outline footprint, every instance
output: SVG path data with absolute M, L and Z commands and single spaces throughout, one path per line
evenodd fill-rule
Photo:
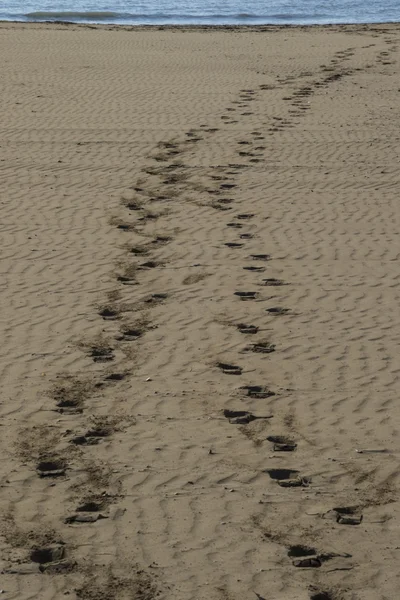
M 127 373 L 111 373 L 104 378 L 105 381 L 121 381 L 127 378 Z
M 108 517 L 107 516 L 100 514 L 75 514 L 65 518 L 64 521 L 65 524 L 82 523 L 93 523 L 101 519 L 105 519 Z
M 318 568 L 322 566 L 326 562 L 334 558 L 348 558 L 352 556 L 348 554 L 326 553 L 321 553 L 321 554 L 310 556 L 293 561 L 293 566 L 300 568 Z M 345 567 L 341 566 L 339 570 L 343 570 Z M 351 566 L 346 568 L 352 569 Z
M 108 499 L 107 495 L 103 498 L 91 500 L 87 500 L 80 504 L 76 509 L 77 512 L 99 512 L 107 508 L 108 504 Z
M 275 344 L 272 344 L 268 342 L 259 342 L 250 345 L 244 348 L 244 352 L 248 352 L 249 351 L 259 353 L 270 353 L 274 352 L 276 347 Z
M 236 218 L 242 220 L 247 220 L 252 218 L 256 215 L 253 213 L 244 213 L 237 215 Z
M 300 568 L 318 568 L 322 566 L 322 563 L 319 557 L 309 557 L 311 558 L 298 559 L 300 560 L 293 561 L 293 566 Z
M 237 187 L 236 184 L 221 184 L 220 187 L 220 189 L 231 189 Z
M 134 254 L 136 256 L 144 256 L 149 254 L 150 250 L 145 246 L 135 246 L 130 249 L 130 253 Z
M 223 373 L 233 375 L 241 375 L 243 370 L 241 367 L 234 365 L 231 364 L 218 362 L 217 366 Z
M 121 335 L 115 338 L 119 341 L 135 341 L 141 337 L 143 335 L 144 331 L 143 329 L 133 328 L 124 328 L 122 331 L 122 335 Z
M 267 312 L 273 315 L 283 315 L 287 314 L 290 310 L 290 309 L 279 307 L 273 307 L 266 309 L 266 313 Z
M 40 477 L 60 477 L 65 475 L 66 471 L 66 462 L 62 459 L 57 458 L 51 459 L 50 458 L 45 460 L 41 460 L 38 464 L 36 469 Z
M 234 295 L 238 296 L 240 299 L 244 301 L 249 300 L 254 300 L 257 298 L 258 294 L 257 292 L 234 292 Z
M 54 545 L 45 547 L 37 547 L 33 548 L 30 554 L 30 560 L 35 563 L 38 563 L 42 565 L 61 561 L 65 555 L 65 549 L 64 545 L 58 544 Z
M 238 324 L 237 327 L 240 333 L 249 334 L 256 334 L 259 330 L 259 328 L 257 326 L 253 325 L 242 324 Z
M 263 281 L 262 285 L 267 286 L 281 286 L 286 285 L 283 281 L 275 278 L 269 278 L 261 280 Z
M 157 213 L 146 213 L 144 216 L 139 218 L 138 221 L 144 222 L 157 220 L 161 215 Z
M 141 203 L 132 201 L 130 201 L 126 203 L 124 201 L 124 205 L 128 210 L 135 211 L 143 210 L 143 206 Z
M 244 386 L 240 389 L 246 390 L 247 392 L 247 396 L 254 398 L 264 399 L 269 397 L 276 396 L 275 392 L 273 392 L 266 386 L 252 385 L 248 385 L 250 386 Z
M 227 223 L 227 227 L 235 228 L 238 229 L 243 228 L 243 225 L 239 223 L 235 223 L 229 222 L 231 223 Z
M 267 440 L 273 443 L 273 451 L 295 451 L 297 447 L 297 444 L 289 438 L 284 436 L 278 436 L 272 435 L 267 437 Z
M 86 445 L 95 445 L 99 442 L 99 438 L 88 438 L 84 435 L 80 435 L 82 436 L 75 436 L 75 437 L 71 439 L 71 443 L 75 445 L 81 446 Z
M 97 425 L 91 429 L 83 435 L 79 436 L 75 436 L 71 441 L 74 445 L 95 445 L 99 443 L 102 439 L 111 435 L 112 431 L 111 427 L 101 425 Z
M 227 204 L 222 204 L 217 201 L 213 201 L 210 206 L 215 209 L 222 211 L 226 211 L 231 210 L 231 207 L 226 205 Z
M 166 293 L 156 293 L 149 295 L 151 296 L 147 298 L 143 301 L 147 304 L 157 304 L 161 303 L 168 298 L 168 294 Z
M 135 278 L 134 277 L 124 276 L 117 276 L 117 281 L 124 285 L 137 285 L 137 282 Z
M 256 419 L 251 413 L 246 411 L 237 411 L 225 409 L 224 412 L 224 416 L 229 419 L 229 424 L 241 424 L 239 425 L 247 424 Z
M 77 563 L 65 559 L 66 551 L 64 545 L 60 543 L 45 547 L 34 547 L 31 551 L 30 556 L 30 560 L 34 563 L 39 565 L 38 569 L 42 573 L 46 573 L 50 575 L 70 573 L 75 567 Z
M 218 199 L 218 202 L 222 204 L 227 204 L 225 205 L 231 204 L 235 202 L 235 200 L 231 198 L 225 198 L 221 199 Z
M 253 259 L 254 260 L 268 261 L 271 260 L 271 256 L 268 254 L 251 254 L 249 258 Z
M 313 592 L 311 595 L 309 600 L 334 600 L 334 596 L 331 593 L 323 591 L 319 591 L 321 592 Z
M 299 558 L 301 557 L 314 556 L 319 552 L 314 548 L 302 545 L 293 545 L 291 547 L 290 545 L 287 555 L 290 557 Z
M 107 307 L 106 307 L 99 311 L 99 315 L 105 320 L 115 320 L 119 318 L 120 316 L 118 312 L 114 309 Z
M 358 525 L 362 523 L 363 517 L 362 513 L 360 511 L 359 507 L 339 507 L 332 510 L 336 513 L 336 519 L 337 523 L 347 525 Z
M 228 242 L 228 243 L 223 244 L 229 248 L 239 248 L 243 247 L 244 244 L 240 243 L 232 242 Z
M 276 481 L 285 481 L 293 479 L 298 476 L 299 472 L 300 471 L 289 469 L 281 469 L 277 468 L 279 469 L 268 469 L 265 471 L 270 477 L 272 479 Z
M 64 574 L 69 573 L 76 568 L 76 563 L 72 561 L 64 560 L 57 562 L 53 562 L 39 565 L 39 571 L 42 573 L 46 573 L 50 575 Z
M 137 268 L 140 270 L 155 269 L 153 268 L 163 267 L 164 265 L 164 263 L 158 261 L 150 260 L 143 263 Z
M 95 346 L 91 348 L 89 356 L 90 355 L 92 358 L 94 362 L 107 362 L 111 361 L 115 358 L 113 350 L 111 347 L 101 346 Z
M 122 231 L 129 232 L 134 230 L 134 225 L 132 224 L 126 224 L 122 223 L 122 224 L 117 225 L 117 229 L 121 230 Z
M 58 408 L 58 412 L 65 414 L 65 413 L 72 414 L 78 414 L 83 412 L 83 400 L 80 398 L 62 398 L 57 401 L 56 405 Z
M 164 235 L 157 235 L 151 242 L 151 244 L 159 246 L 160 245 L 164 245 L 168 243 L 172 240 L 172 237 Z
M 308 487 L 310 483 L 310 479 L 305 477 L 300 477 L 293 479 L 281 480 L 276 483 L 282 487 L 288 488 L 297 487 Z
M 251 239 L 255 236 L 253 234 L 249 233 L 245 233 L 240 235 L 240 239 Z
M 229 423 L 234 424 L 247 424 L 257 419 L 268 419 L 272 418 L 272 415 L 264 416 L 256 416 L 251 413 L 247 411 L 243 411 L 224 409 L 224 416 L 229 419 Z
M 302 477 L 299 475 L 299 471 L 295 470 L 285 469 L 267 469 L 266 471 L 269 475 L 271 479 L 275 480 L 279 486 L 284 487 L 309 487 L 310 479 L 306 477 Z
M 253 272 L 263 272 L 265 271 L 265 267 L 259 266 L 244 266 L 243 269 L 246 270 Z

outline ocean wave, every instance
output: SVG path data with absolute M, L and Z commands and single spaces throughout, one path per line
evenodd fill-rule
M 322 12 L 319 5 L 315 5 L 315 11 L 310 13 L 309 6 L 302 4 L 297 5 L 292 12 L 284 12 L 272 11 L 268 14 L 259 14 L 245 11 L 218 13 L 213 13 L 210 5 L 206 3 L 211 10 L 203 13 L 204 5 L 193 4 L 194 11 L 185 13 L 160 11 L 153 11 L 138 13 L 119 11 L 93 11 L 72 10 L 68 11 L 58 10 L 49 11 L 43 10 L 17 14 L 0 11 L 0 19 L 23 21 L 34 21 L 88 23 L 147 25 L 239 25 L 276 24 L 298 24 L 364 22 L 399 21 L 399 17 L 388 12 L 375 12 L 366 19 L 364 14 L 361 22 L 355 15 L 338 14 L 334 15 L 329 12 Z M 175 10 L 176 5 L 172 5 Z
M 75 19 L 102 20 L 113 19 L 124 17 L 124 15 L 120 13 L 109 11 L 88 11 L 84 12 L 72 11 L 34 11 L 36 12 L 31 12 L 24 15 L 26 18 L 42 20 L 58 19 L 62 20 Z
M 160 12 L 148 13 L 133 13 L 105 11 L 36 11 L 22 15 L 27 19 L 46 21 L 54 20 L 63 21 L 93 21 L 95 22 L 106 21 L 110 22 L 121 21 L 133 22 L 138 21 L 180 21 L 205 22 L 224 20 L 242 21 L 251 20 L 259 21 L 274 17 L 274 15 L 260 15 L 242 12 L 229 14 L 200 14 L 196 13 L 190 14 L 168 14 Z

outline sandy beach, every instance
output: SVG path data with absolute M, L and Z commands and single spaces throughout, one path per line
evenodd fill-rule
M 0 118 L 1 284 L 0 519 L 0 587 L 4 600 L 397 600 L 399 585 L 399 480 L 400 276 L 399 271 L 400 25 L 302 27 L 146 28 L 2 22 L 0 28 L 2 108 Z

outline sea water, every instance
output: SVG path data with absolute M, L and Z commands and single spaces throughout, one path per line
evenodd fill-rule
M 201 24 L 205 25 L 242 24 L 311 24 L 400 22 L 400 0 L 170 0 L 0 0 L 0 20 L 37 21 L 66 21 L 86 23 L 138 24 Z

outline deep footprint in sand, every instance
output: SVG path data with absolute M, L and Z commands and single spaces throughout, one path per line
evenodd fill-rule
M 268 354 L 274 352 L 276 348 L 275 344 L 265 341 L 267 342 L 259 342 L 251 344 L 247 346 L 243 349 L 243 352 L 251 352 Z
M 39 476 L 44 478 L 45 476 L 50 478 L 55 477 L 60 477 L 65 475 L 67 466 L 65 461 L 63 459 L 55 458 L 47 458 L 39 462 L 36 469 Z
M 273 450 L 279 452 L 291 452 L 296 451 L 297 445 L 294 441 L 289 438 L 285 436 L 275 435 L 271 435 L 266 438 L 269 442 L 273 443 Z
M 225 409 L 223 415 L 228 419 L 230 424 L 241 425 L 247 424 L 257 419 L 268 419 L 272 418 L 272 415 L 256 416 L 251 413 L 247 411 L 241 410 L 233 410 Z
M 243 269 L 252 272 L 263 272 L 266 270 L 265 267 L 261 266 L 244 266 Z
M 251 253 L 250 258 L 254 260 L 267 261 L 271 260 L 271 255 L 267 254 L 252 254 Z
M 234 295 L 238 296 L 240 299 L 245 301 L 248 300 L 254 300 L 257 298 L 258 294 L 257 292 L 234 292 Z
M 223 373 L 233 375 L 241 375 L 243 371 L 241 367 L 234 365 L 226 363 L 219 362 L 218 361 L 217 366 Z
M 232 242 L 228 242 L 224 244 L 224 245 L 229 248 L 240 248 L 244 246 L 244 244 L 240 243 Z
M 259 331 L 259 327 L 250 324 L 238 324 L 237 327 L 240 333 L 247 334 L 255 334 Z
M 241 388 L 247 392 L 247 396 L 254 398 L 265 399 L 277 395 L 266 386 L 254 385 L 248 385 Z
M 287 313 L 291 310 L 286 308 L 280 307 L 273 307 L 266 309 L 266 313 L 267 312 L 272 315 L 276 316 L 288 314 Z
M 134 254 L 136 256 L 144 256 L 148 255 L 150 251 L 149 248 L 148 248 L 144 246 L 135 246 L 130 249 L 130 253 Z
M 101 519 L 106 519 L 107 516 L 100 514 L 75 514 L 65 518 L 64 521 L 65 524 L 94 523 Z
M 124 285 L 137 285 L 137 281 L 136 281 L 135 277 L 124 276 L 120 275 L 121 276 L 117 276 L 117 281 L 120 283 Z
M 111 427 L 98 425 L 89 430 L 83 435 L 79 435 L 72 438 L 71 442 L 75 445 L 95 445 L 99 443 L 103 439 L 111 435 L 112 431 Z
M 141 264 L 138 268 L 140 270 L 145 270 L 163 267 L 164 265 L 164 263 L 157 261 L 156 261 L 151 260 Z
M 143 301 L 147 304 L 159 304 L 163 302 L 168 298 L 168 294 L 166 293 L 155 293 L 153 294 L 152 294 Z
M 269 475 L 271 479 L 275 480 L 280 487 L 289 488 L 307 487 L 310 483 L 310 478 L 300 476 L 299 471 L 290 469 L 283 469 L 275 468 L 273 469 L 267 469 L 265 472 Z
M 254 213 L 243 213 L 236 216 L 236 218 L 240 220 L 247 220 L 251 219 L 255 216 Z
M 229 222 L 231 223 L 227 223 L 227 227 L 239 229 L 243 228 L 243 225 L 242 225 L 238 223 L 233 223 Z
M 117 310 L 107 307 L 105 307 L 99 311 L 99 315 L 105 320 L 115 320 L 119 318 L 120 316 Z
M 91 348 L 89 355 L 93 360 L 95 362 L 108 362 L 114 360 L 115 356 L 114 355 L 113 348 L 109 347 L 96 346 Z
M 345 525 L 360 525 L 363 519 L 362 513 L 359 507 L 339 507 L 332 509 L 336 515 L 336 519 L 337 523 Z
M 126 341 L 128 342 L 135 341 L 141 337 L 144 333 L 144 329 L 132 328 L 125 328 L 120 335 L 115 338 L 119 341 Z
M 279 279 L 273 278 L 262 279 L 262 285 L 267 286 L 280 286 L 287 285 L 285 282 Z
M 118 381 L 122 381 L 127 378 L 128 374 L 129 373 L 121 373 L 115 372 L 117 373 L 112 373 L 108 375 L 104 378 L 104 381 L 113 381 L 117 382 Z

